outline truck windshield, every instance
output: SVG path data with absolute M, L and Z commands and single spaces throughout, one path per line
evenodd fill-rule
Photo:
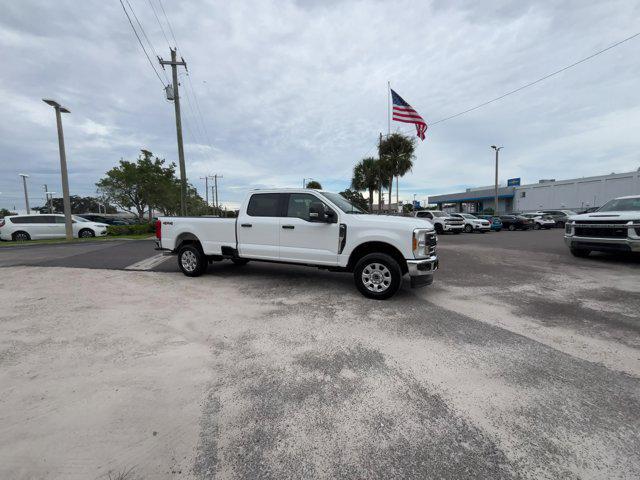
M 342 196 L 342 195 L 334 193 L 326 192 L 322 192 L 320 193 L 333 203 L 341 210 L 345 213 L 354 214 L 365 214 L 366 212 L 354 205 Z
M 640 197 L 636 197 L 634 198 L 629 198 L 615 199 L 608 202 L 596 211 L 600 212 L 623 211 L 640 211 Z

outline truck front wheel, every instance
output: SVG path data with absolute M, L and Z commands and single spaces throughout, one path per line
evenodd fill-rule
M 402 276 L 402 271 L 400 266 L 394 258 L 384 253 L 372 253 L 365 256 L 358 261 L 354 269 L 354 277 L 355 283 L 358 289 L 365 297 L 382 300 L 387 299 L 394 295 L 401 286 Z
M 194 277 L 202 275 L 205 271 L 208 263 L 206 258 L 202 251 L 194 245 L 188 244 L 180 248 L 178 255 L 178 263 L 181 270 L 186 276 Z

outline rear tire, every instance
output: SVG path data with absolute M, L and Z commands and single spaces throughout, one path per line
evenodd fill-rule
M 515 226 L 512 224 L 508 226 L 508 230 L 511 231 L 515 231 L 516 227 L 515 229 Z
M 585 258 L 589 256 L 591 252 L 590 250 L 586 249 L 570 248 L 571 254 L 576 257 L 581 258 Z
M 541 224 L 535 223 L 534 228 L 536 230 L 540 230 L 541 226 L 539 225 Z
M 467 224 L 466 226 L 465 224 L 464 231 L 467 233 L 472 233 L 473 231 L 473 227 L 471 225 Z
M 400 266 L 394 258 L 384 253 L 372 253 L 365 256 L 358 261 L 354 269 L 354 279 L 356 286 L 362 295 L 368 298 L 382 300 L 390 298 L 397 292 L 401 285 L 402 279 L 402 271 Z
M 196 277 L 201 275 L 205 272 L 208 265 L 207 259 L 201 249 L 191 243 L 180 248 L 178 255 L 178 264 L 182 272 L 187 276 L 192 277 Z
M 30 235 L 26 232 L 23 231 L 13 232 L 12 237 L 13 241 L 17 241 L 18 242 L 23 241 L 27 241 L 31 240 L 31 239 Z
M 248 259 L 240 258 L 232 258 L 231 261 L 237 266 L 243 266 L 250 262 L 249 261 Z

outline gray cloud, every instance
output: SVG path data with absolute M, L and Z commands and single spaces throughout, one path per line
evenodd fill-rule
M 190 81 L 181 74 L 188 174 L 191 182 L 203 188 L 198 178 L 207 173 L 224 173 L 220 197 L 238 203 L 248 188 L 264 186 L 298 186 L 303 177 L 314 177 L 333 190 L 347 187 L 353 164 L 366 154 L 374 154 L 378 133 L 387 129 L 387 81 L 429 121 L 435 121 L 503 93 L 635 33 L 640 6 L 638 1 L 512 2 L 315 2 L 255 1 L 233 2 L 164 2 L 182 54 L 189 64 Z M 41 183 L 60 192 L 54 114 L 40 99 L 54 97 L 73 111 L 64 117 L 72 193 L 92 194 L 96 180 L 122 157 L 133 159 L 143 147 L 173 162 L 176 158 L 173 106 L 164 100 L 161 86 L 134 37 L 118 1 L 6 2 L 0 24 L 0 50 L 3 60 L 0 91 L 4 106 L 0 131 L 0 207 L 22 206 L 18 171 L 30 173 L 32 204 L 42 199 Z M 637 82 L 639 38 L 554 78 L 484 108 L 432 127 L 418 150 L 414 171 L 400 182 L 401 194 L 405 199 L 493 181 L 491 143 L 503 144 L 501 179 L 519 175 L 527 182 L 543 177 L 564 178 L 634 169 L 640 166 L 639 139 L 634 127 L 640 123 Z M 168 57 L 168 47 L 147 1 L 130 0 L 160 56 Z M 200 125 L 198 106 L 207 130 Z

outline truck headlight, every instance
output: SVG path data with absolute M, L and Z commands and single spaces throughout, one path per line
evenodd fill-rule
M 568 235 L 572 235 L 573 226 L 573 222 L 567 222 L 565 225 L 565 233 Z
M 419 229 L 415 229 L 413 232 L 412 243 L 412 247 L 413 253 L 415 258 L 428 257 L 429 255 L 429 245 L 427 239 L 427 235 L 431 234 L 433 230 Z

